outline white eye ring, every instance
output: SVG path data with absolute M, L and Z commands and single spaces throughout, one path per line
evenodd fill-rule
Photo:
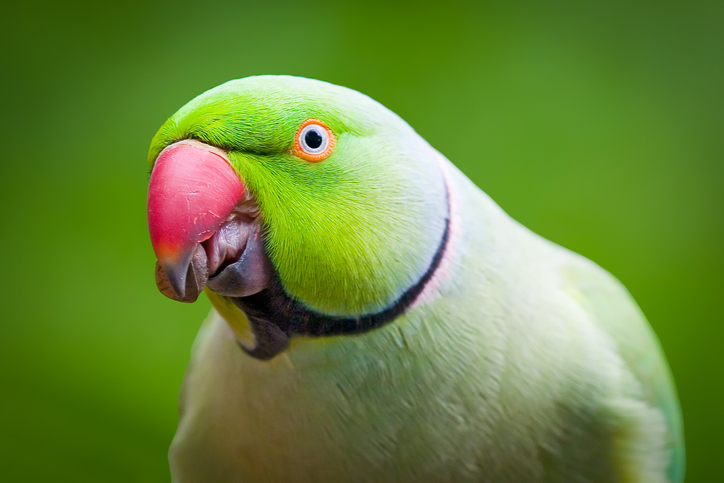
M 307 119 L 299 128 L 295 136 L 295 140 L 293 153 L 301 158 L 311 162 L 317 162 L 326 159 L 331 153 L 335 144 L 335 137 L 325 123 L 316 119 Z
M 314 155 L 318 155 L 324 152 L 329 144 L 329 134 L 321 125 L 315 124 L 310 124 L 302 129 L 299 136 L 300 146 L 307 154 Z

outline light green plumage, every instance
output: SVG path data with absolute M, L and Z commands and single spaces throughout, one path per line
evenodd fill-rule
M 410 286 L 425 272 L 443 230 L 446 213 L 438 198 L 444 195 L 444 185 L 435 171 L 435 155 L 400 118 L 360 93 L 306 79 L 264 76 L 229 82 L 196 98 L 166 122 L 154 139 L 150 152 L 152 162 L 164 146 L 183 138 L 194 138 L 229 150 L 229 156 L 244 182 L 255 195 L 266 221 L 270 254 L 287 290 L 310 307 L 330 314 L 349 315 L 378 311 L 395 301 L 402 287 Z M 333 130 L 338 138 L 334 153 L 322 163 L 308 163 L 289 153 L 298 126 L 308 118 L 319 118 Z
M 226 84 L 191 101 L 160 130 L 151 149 L 151 161 L 165 145 L 184 137 L 193 137 L 229 150 L 229 157 L 258 200 L 267 226 L 271 256 L 289 293 L 314 309 L 333 314 L 362 314 L 387 306 L 424 272 L 437 245 L 447 213 L 443 179 L 447 179 L 452 211 L 449 247 L 432 285 L 404 315 L 382 327 L 361 335 L 320 338 L 294 337 L 287 350 L 270 361 L 258 361 L 242 353 L 227 322 L 213 312 L 199 334 L 182 391 L 182 417 L 170 454 L 174 482 L 297 481 L 674 482 L 683 481 L 683 442 L 676 394 L 657 341 L 631 297 L 616 280 L 593 263 L 543 239 L 516 223 L 396 116 L 361 94 L 319 82 L 286 77 L 257 77 Z M 288 153 L 295 130 L 308 116 L 324 120 L 340 138 L 332 158 L 310 166 Z

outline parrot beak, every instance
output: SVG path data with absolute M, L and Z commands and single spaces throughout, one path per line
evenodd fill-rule
M 186 302 L 194 302 L 203 289 L 209 276 L 207 255 L 201 243 L 213 236 L 228 219 L 234 209 L 245 194 L 245 188 L 223 151 L 196 141 L 183 140 L 164 149 L 158 157 L 152 170 L 149 187 L 147 209 L 149 231 L 152 245 L 158 261 L 156 268 L 156 281 L 161 292 L 173 299 Z

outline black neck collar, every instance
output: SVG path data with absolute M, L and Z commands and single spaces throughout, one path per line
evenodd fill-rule
M 284 290 L 277 273 L 269 287 L 254 295 L 233 299 L 236 305 L 246 314 L 256 339 L 256 346 L 252 349 L 242 347 L 249 355 L 264 360 L 270 359 L 285 349 L 291 336 L 298 335 L 313 337 L 360 334 L 381 327 L 392 321 L 405 312 L 424 289 L 435 273 L 441 262 L 445 253 L 450 235 L 450 215 L 448 202 L 448 215 L 445 222 L 445 228 L 436 252 L 428 268 L 416 284 L 407 289 L 391 306 L 379 312 L 351 317 L 332 316 L 306 308 L 303 304 L 293 298 Z

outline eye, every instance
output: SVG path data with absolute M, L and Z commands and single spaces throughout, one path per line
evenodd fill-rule
M 328 127 L 321 121 L 314 119 L 308 119 L 298 128 L 295 138 L 293 153 L 297 156 L 311 162 L 317 162 L 326 159 L 331 153 L 334 147 L 335 141 L 334 135 Z

